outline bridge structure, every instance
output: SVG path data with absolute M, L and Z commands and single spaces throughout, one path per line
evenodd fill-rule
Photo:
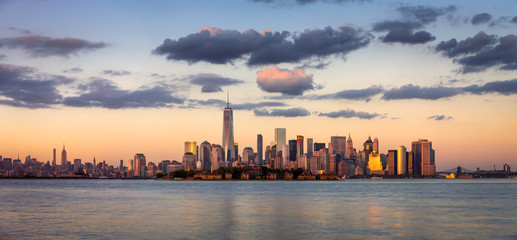
M 449 174 L 454 173 L 455 177 L 464 176 L 471 176 L 475 178 L 502 178 L 515 177 L 516 174 L 511 172 L 512 171 L 499 170 L 495 170 L 495 166 L 493 170 L 479 170 L 479 168 L 475 171 L 458 166 L 459 167 L 444 170 L 436 173 L 439 174 Z

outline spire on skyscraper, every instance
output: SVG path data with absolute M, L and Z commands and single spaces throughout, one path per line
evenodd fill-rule
M 229 90 L 227 90 L 227 108 L 229 108 Z

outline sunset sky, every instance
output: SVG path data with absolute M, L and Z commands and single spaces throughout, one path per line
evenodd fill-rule
M 288 140 L 300 135 L 328 144 L 332 135 L 351 135 L 358 152 L 369 135 L 379 138 L 381 154 L 402 144 L 411 149 L 411 142 L 423 138 L 433 142 L 438 171 L 461 165 L 466 168 L 501 169 L 505 162 L 517 169 L 517 157 L 513 152 L 517 143 L 517 1 L 384 1 L 338 0 L 176 1 L 38 1 L 0 1 L 0 107 L 2 115 L 0 153 L 4 157 L 23 158 L 29 154 L 44 162 L 52 160 L 52 148 L 60 150 L 65 143 L 69 159 L 79 158 L 90 163 L 93 158 L 113 164 L 130 159 L 137 153 L 144 153 L 148 161 L 182 160 L 185 140 L 221 144 L 223 113 L 228 89 L 234 114 L 235 141 L 239 143 L 239 155 L 247 145 L 256 150 L 256 134 L 263 134 L 265 147 L 273 140 L 274 128 L 286 128 Z

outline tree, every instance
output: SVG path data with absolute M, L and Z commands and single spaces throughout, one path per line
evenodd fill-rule
M 163 178 L 164 174 L 162 173 L 157 173 L 156 176 L 156 178 Z

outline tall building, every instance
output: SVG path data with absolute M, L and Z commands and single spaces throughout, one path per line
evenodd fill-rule
M 369 156 L 368 167 L 370 171 L 370 173 L 368 174 L 375 175 L 384 175 L 383 166 L 382 168 L 381 154 L 373 153 L 372 151 Z
M 300 156 L 304 154 L 303 144 L 304 142 L 304 137 L 300 135 L 297 135 L 297 141 L 296 145 L 297 147 L 296 160 L 299 161 L 300 161 Z
M 231 164 L 232 162 L 236 160 L 236 155 L 234 143 L 234 139 L 233 116 L 233 112 L 231 108 L 229 106 L 229 94 L 227 100 L 227 105 L 223 113 L 223 136 L 222 147 L 224 151 L 226 157 L 226 161 L 227 161 Z
M 290 154 L 289 145 L 287 144 L 283 146 L 282 151 L 283 166 L 281 167 L 284 167 L 288 165 L 290 161 Z
M 252 148 L 250 147 L 246 147 L 243 149 L 242 158 L 242 162 L 244 162 L 245 166 L 248 166 L 254 162 L 254 152 Z
M 379 153 L 379 142 L 377 137 L 375 137 L 375 139 L 373 141 L 373 151 L 375 151 L 375 153 Z
M 197 160 L 197 154 L 198 156 L 197 149 L 197 145 L 196 141 L 185 141 L 185 149 L 184 153 L 192 153 Z
M 145 176 L 146 166 L 146 159 L 143 153 L 136 153 L 134 157 L 133 164 L 134 164 L 133 168 L 134 166 L 133 176 Z
M 211 165 L 211 171 L 213 171 L 219 168 L 220 167 L 228 167 L 226 166 L 224 161 L 225 159 L 224 152 L 223 148 L 219 145 L 212 144 Z
M 388 150 L 387 165 L 388 175 L 397 175 L 397 161 L 398 155 L 397 150 Z
M 56 148 L 54 148 L 53 151 L 53 156 L 52 167 L 55 167 L 57 163 L 56 162 Z
M 307 138 L 307 153 L 309 160 L 313 155 L 313 138 Z
M 275 133 L 274 131 L 275 136 L 276 152 L 274 153 L 276 157 L 276 154 L 279 152 L 277 151 L 282 151 L 283 147 L 286 143 L 286 129 L 284 128 L 275 128 Z
M 211 152 L 212 152 L 210 143 L 206 141 L 205 141 L 200 145 L 199 150 L 199 154 L 200 168 L 203 169 L 211 169 Z
M 402 145 L 398 147 L 397 152 L 397 174 L 406 174 L 407 172 L 407 155 L 406 148 Z
M 65 149 L 65 145 L 63 143 L 63 149 L 61 155 L 61 168 L 64 170 L 68 170 L 66 169 L 67 161 L 67 153 Z
M 196 158 L 194 154 L 190 152 L 187 152 L 183 154 L 182 164 L 185 171 L 195 170 L 196 168 Z
M 329 153 L 332 154 L 339 154 L 341 159 L 345 157 L 346 147 L 346 137 L 344 136 L 331 136 L 331 142 L 329 148 Z
M 289 161 L 296 161 L 297 155 L 297 140 L 289 140 Z
M 257 137 L 257 159 L 256 161 L 257 165 L 263 165 L 263 136 L 260 134 L 258 134 Z
M 407 162 L 407 172 L 409 175 L 413 175 L 414 173 L 414 160 L 413 153 L 411 152 L 407 152 L 407 158 L 406 156 Z
M 316 143 L 318 142 L 314 143 L 314 153 L 317 152 L 322 149 L 325 148 L 325 143 Z
M 351 138 L 350 134 L 349 132 L 349 136 L 346 143 L 347 147 L 345 154 L 345 159 L 355 159 L 357 154 L 355 149 L 353 147 L 353 142 Z
M 420 139 L 417 141 L 412 141 L 412 151 L 414 155 L 414 161 L 413 159 L 414 167 L 413 171 L 419 175 L 426 176 L 434 176 L 436 171 L 435 160 L 435 152 L 432 146 L 432 142 L 425 139 Z M 414 168 L 419 167 L 419 170 Z

